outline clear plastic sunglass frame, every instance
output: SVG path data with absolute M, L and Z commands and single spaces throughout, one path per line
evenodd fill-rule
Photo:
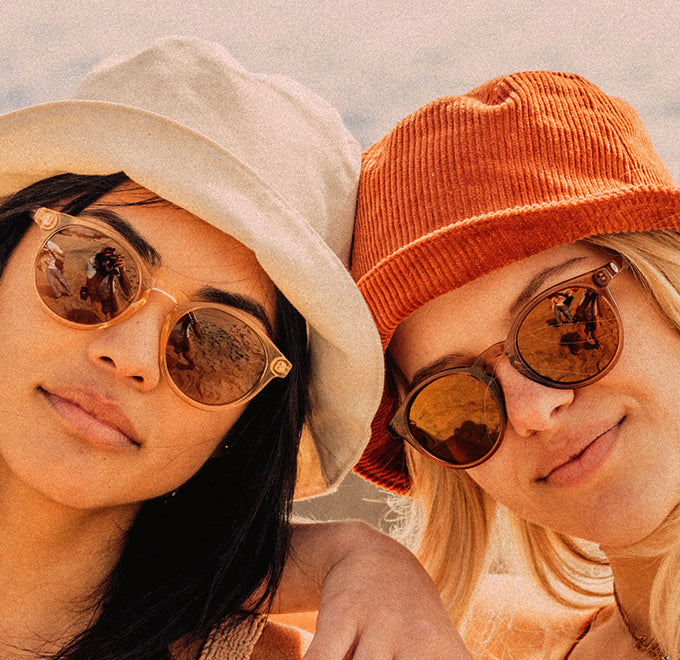
M 611 281 L 629 266 L 622 257 L 617 257 L 604 265 L 573 278 L 561 282 L 537 294 L 518 312 L 505 340 L 497 343 L 486 349 L 468 366 L 447 368 L 427 377 L 410 390 L 388 423 L 388 430 L 395 437 L 404 440 L 429 459 L 438 464 L 455 469 L 467 469 L 477 466 L 491 458 L 501 445 L 507 424 L 507 416 L 504 396 L 500 385 L 487 366 L 489 359 L 505 354 L 513 367 L 524 376 L 542 385 L 556 389 L 575 389 L 584 387 L 601 379 L 615 366 L 623 347 L 623 328 L 619 310 L 609 287 Z M 557 292 L 576 287 L 594 290 L 606 300 L 617 323 L 618 335 L 616 350 L 605 367 L 589 378 L 574 382 L 558 382 L 540 375 L 528 365 L 518 348 L 518 334 L 524 320 L 539 304 Z M 442 459 L 428 451 L 413 435 L 409 418 L 411 408 L 418 395 L 428 386 L 444 377 L 459 374 L 467 374 L 483 384 L 491 395 L 498 409 L 500 419 L 498 436 L 489 451 L 477 460 L 463 464 L 458 464 Z
M 172 389 L 180 398 L 201 409 L 212 410 L 225 409 L 246 403 L 254 397 L 273 379 L 286 377 L 293 366 L 264 331 L 254 324 L 248 314 L 236 308 L 213 302 L 192 301 L 181 291 L 167 285 L 153 276 L 137 251 L 120 233 L 107 224 L 93 219 L 76 217 L 46 208 L 40 207 L 31 212 L 31 217 L 44 233 L 34 263 L 34 286 L 37 296 L 46 312 L 67 326 L 81 330 L 91 330 L 102 329 L 124 321 L 146 304 L 152 292 L 160 293 L 173 300 L 174 306 L 167 316 L 160 335 L 159 356 L 161 371 Z M 46 245 L 56 234 L 71 226 L 88 228 L 116 242 L 132 257 L 139 277 L 136 291 L 131 294 L 129 304 L 116 316 L 100 323 L 88 324 L 71 321 L 50 308 L 39 291 L 36 277 L 40 268 L 39 260 Z M 194 399 L 181 390 L 170 373 L 166 358 L 166 348 L 171 333 L 178 320 L 195 310 L 216 309 L 237 319 L 255 333 L 262 345 L 265 359 L 262 373 L 259 379 L 248 392 L 236 400 L 221 404 L 210 404 Z

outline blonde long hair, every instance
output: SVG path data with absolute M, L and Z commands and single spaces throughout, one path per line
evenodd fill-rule
M 463 471 L 451 470 L 437 465 L 407 447 L 412 500 L 409 506 L 401 505 L 402 517 L 401 537 L 416 543 L 420 559 L 437 584 L 454 622 L 463 629 L 475 589 L 485 574 L 498 568 L 498 548 L 504 545 L 496 533 L 499 527 L 498 504 Z M 611 575 L 606 558 L 591 544 L 528 522 L 509 512 L 507 516 L 515 530 L 513 562 L 521 553 L 529 573 L 555 602 L 574 607 L 592 607 L 611 594 Z M 680 234 L 664 230 L 604 235 L 587 238 L 585 242 L 622 255 L 628 260 L 640 281 L 672 325 L 680 332 Z M 680 504 L 651 535 L 623 551 L 627 557 L 647 558 L 659 565 L 650 596 L 650 618 L 654 636 L 674 658 L 680 656 L 680 523 Z

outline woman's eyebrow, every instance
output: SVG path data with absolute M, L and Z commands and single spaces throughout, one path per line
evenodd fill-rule
M 445 369 L 460 366 L 470 366 L 461 364 L 466 360 L 470 365 L 475 358 L 459 353 L 450 353 L 426 365 L 415 373 L 410 383 L 410 387 L 412 388 L 425 379 Z
M 577 257 L 556 265 L 548 267 L 538 272 L 525 286 L 511 304 L 509 308 L 509 316 L 515 316 L 524 305 L 532 298 L 533 298 L 547 280 L 563 273 L 574 265 L 587 259 L 587 257 Z
M 91 217 L 106 223 L 122 235 L 134 248 L 147 264 L 155 268 L 162 266 L 162 260 L 161 256 L 156 249 L 137 232 L 128 222 L 115 212 L 108 209 L 94 209 L 87 209 L 80 213 L 80 217 Z
M 221 304 L 235 308 L 245 312 L 259 320 L 264 326 L 270 336 L 273 336 L 273 329 L 264 307 L 257 301 L 250 297 L 226 291 L 209 286 L 201 288 L 196 295 L 202 300 Z
M 80 213 L 80 217 L 89 216 L 104 222 L 120 233 L 135 249 L 148 264 L 154 267 L 162 266 L 162 258 L 155 248 L 142 237 L 129 223 L 116 213 L 108 209 L 88 209 Z M 245 312 L 259 320 L 271 336 L 273 332 L 272 325 L 263 306 L 253 298 L 211 287 L 207 285 L 198 291 L 197 296 L 207 302 L 213 302 L 230 306 Z

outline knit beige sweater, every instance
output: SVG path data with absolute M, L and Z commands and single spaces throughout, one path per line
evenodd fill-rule
M 232 630 L 226 623 L 215 629 L 206 643 L 200 656 L 199 660 L 300 660 L 304 654 L 312 637 L 304 631 L 285 625 L 268 621 L 263 617 L 253 619 Z

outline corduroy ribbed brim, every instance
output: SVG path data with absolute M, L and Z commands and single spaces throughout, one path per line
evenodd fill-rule
M 609 96 L 578 75 L 538 71 L 497 77 L 463 96 L 437 99 L 401 121 L 392 132 L 364 153 L 352 258 L 352 273 L 373 314 L 385 349 L 399 323 L 425 303 L 488 273 L 548 249 L 598 234 L 664 229 L 680 230 L 680 191 L 656 153 L 637 114 L 627 103 Z M 386 428 L 397 402 L 386 392 L 372 426 L 372 438 L 355 471 L 385 488 L 406 493 L 409 483 L 402 441 L 391 438 Z

